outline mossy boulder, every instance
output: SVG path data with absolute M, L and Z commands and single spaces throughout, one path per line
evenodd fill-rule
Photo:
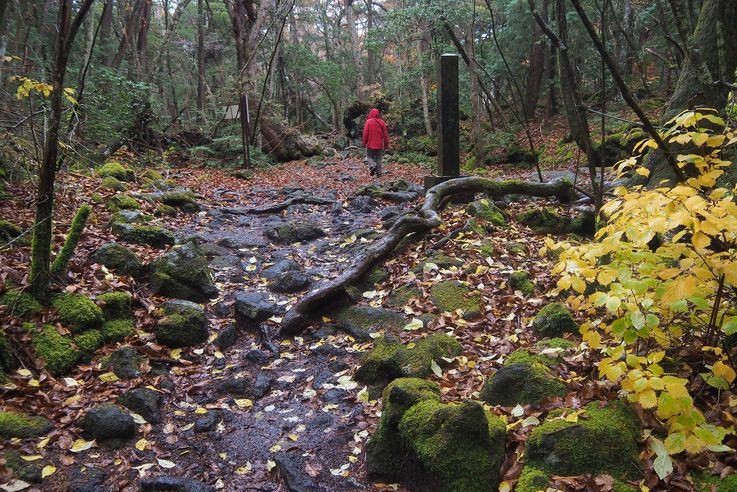
M 140 275 L 143 269 L 143 265 L 139 257 L 131 250 L 123 246 L 116 243 L 107 243 L 96 250 L 92 256 L 93 261 L 115 271 L 119 274 L 136 277 Z
M 97 296 L 97 302 L 100 307 L 106 320 L 121 319 L 128 319 L 132 318 L 133 314 L 131 306 L 131 297 L 130 293 L 123 291 L 118 291 L 114 292 L 109 292 Z
M 162 194 L 159 200 L 163 205 L 180 209 L 186 212 L 195 212 L 201 209 L 192 192 L 182 191 L 180 192 L 166 192 Z
M 578 333 L 578 325 L 573 318 L 569 309 L 564 305 L 557 302 L 548 304 L 540 310 L 533 320 L 532 327 L 537 334 L 547 337 L 559 337 L 565 333 Z
M 430 290 L 430 301 L 442 312 L 454 312 L 459 309 L 463 311 L 463 318 L 469 320 L 476 319 L 481 317 L 481 303 L 479 293 L 472 293 L 470 288 L 459 281 L 453 280 L 442 281 L 432 286 Z
M 157 323 L 153 330 L 159 342 L 170 347 L 187 347 L 205 342 L 208 337 L 207 321 L 203 307 L 190 301 L 180 300 L 173 300 L 162 303 L 161 310 L 164 316 Z
M 116 161 L 109 161 L 99 168 L 96 173 L 99 177 L 112 177 L 122 181 L 129 182 L 134 181 L 136 177 L 134 171 L 124 166 L 120 163 Z
M 109 204 L 109 208 L 112 210 L 136 210 L 140 209 L 140 204 L 136 199 L 131 196 L 127 195 L 115 195 L 110 199 Z
M 456 339 L 446 334 L 438 333 L 421 339 L 410 348 L 390 338 L 380 338 L 376 342 L 373 350 L 364 355 L 356 372 L 356 380 L 368 385 L 371 396 L 378 395 L 389 383 L 398 378 L 421 378 L 429 376 L 432 372 L 431 368 L 433 361 L 439 365 L 444 364 L 443 358 L 451 358 L 462 354 L 462 347 Z
M 160 172 L 155 169 L 148 168 L 141 172 L 139 176 L 141 180 L 148 181 L 152 181 L 163 180 L 163 176 L 161 172 Z
M 608 474 L 618 479 L 630 479 L 638 476 L 639 464 L 639 454 L 638 443 L 640 436 L 640 426 L 634 413 L 624 402 L 591 402 L 585 408 L 585 414 L 579 415 L 576 422 L 570 422 L 561 418 L 564 412 L 573 412 L 569 409 L 551 412 L 547 419 L 531 433 L 526 445 L 525 460 L 527 465 L 550 474 L 567 476 L 589 474 L 593 475 Z
M 131 336 L 136 333 L 135 326 L 135 322 L 131 319 L 113 319 L 105 322 L 102 327 L 101 332 L 106 343 L 115 343 L 124 340 L 126 337 Z
M 327 234 L 321 228 L 314 224 L 307 222 L 291 222 L 289 223 L 284 223 L 273 226 L 265 230 L 265 236 L 275 243 L 280 244 L 293 244 L 299 242 L 311 241 L 325 236 Z
M 373 289 L 376 285 L 384 281 L 389 278 L 389 274 L 387 270 L 379 266 L 376 266 L 369 271 L 360 281 L 355 284 L 358 289 L 362 291 Z
M 116 406 L 111 404 L 102 404 L 88 411 L 82 419 L 78 422 L 78 426 L 89 436 L 93 438 L 106 447 L 118 447 L 127 439 L 131 437 L 135 434 L 136 428 L 133 417 L 127 412 Z
M 43 308 L 39 302 L 30 294 L 18 289 L 10 288 L 0 295 L 0 305 L 7 306 L 7 314 L 24 318 L 40 313 Z
M 16 225 L 6 220 L 0 220 L 0 244 L 5 244 L 18 237 L 23 233 L 22 229 Z
M 507 366 L 518 363 L 542 366 L 549 366 L 554 365 L 558 362 L 558 358 L 554 355 L 551 355 L 532 353 L 524 349 L 518 349 L 508 355 L 504 362 L 504 366 Z
M 101 330 L 89 330 L 74 337 L 74 342 L 81 352 L 84 359 L 88 359 L 93 353 L 105 343 L 105 338 Z
M 151 288 L 155 293 L 179 299 L 183 299 L 197 302 L 206 300 L 217 296 L 218 291 L 213 282 L 212 273 L 205 256 L 194 242 L 188 242 L 183 245 L 168 252 L 152 262 L 150 266 L 152 272 L 151 281 Z
M 157 206 L 156 215 L 163 216 L 174 216 L 178 213 L 177 212 L 176 208 L 173 207 L 168 205 L 163 205 L 163 204 L 158 207 Z
M 517 271 L 510 274 L 509 281 L 510 286 L 514 291 L 518 291 L 522 292 L 526 296 L 531 295 L 535 290 L 535 284 L 532 282 L 528 273 L 523 271 Z
M 24 438 L 39 437 L 48 433 L 54 426 L 52 422 L 44 417 L 30 415 L 8 411 L 0 411 L 0 436 L 7 439 L 14 438 Z
M 395 333 L 402 329 L 408 321 L 405 315 L 399 312 L 386 309 L 366 306 L 354 305 L 349 305 L 340 308 L 333 313 L 337 326 L 358 340 L 363 341 L 367 341 L 371 340 L 370 334 L 382 330 L 386 333 Z
M 175 244 L 176 240 L 172 232 L 160 226 L 144 225 L 129 225 L 127 224 L 123 227 L 119 228 L 118 233 L 123 240 L 137 244 L 146 245 L 159 248 Z
M 144 357 L 139 354 L 133 347 L 127 346 L 121 348 L 101 359 L 101 366 L 105 369 L 110 369 L 121 379 L 127 380 L 136 378 L 141 375 L 141 367 L 144 361 Z
M 5 466 L 13 471 L 16 477 L 20 480 L 29 483 L 42 483 L 42 467 L 40 463 L 36 461 L 28 461 L 24 460 L 19 452 L 14 450 L 8 450 L 4 456 L 6 462 Z
M 577 345 L 564 338 L 558 337 L 552 337 L 554 338 L 540 340 L 534 345 L 538 348 L 543 349 L 558 349 L 567 350 L 575 347 Z
M 366 450 L 366 459 L 367 471 L 370 477 L 389 481 L 398 480 L 402 465 L 406 461 L 408 452 L 399 438 L 398 425 L 403 415 L 413 406 L 422 401 L 428 400 L 436 402 L 440 402 L 440 387 L 437 383 L 416 378 L 399 378 L 391 382 L 384 390 L 382 394 L 382 415 L 376 431 L 369 439 Z
M 519 478 L 514 490 L 517 492 L 537 492 L 541 490 L 545 491 L 548 487 L 550 480 L 550 476 L 544 472 L 533 467 L 525 466 L 522 473 Z
M 506 427 L 503 421 L 486 410 L 478 402 L 466 401 L 459 405 L 449 405 L 430 400 L 425 400 L 411 407 L 403 416 L 398 426 L 401 438 L 411 450 L 412 457 L 418 462 L 420 470 L 424 473 L 410 475 L 403 480 L 411 490 L 432 490 L 452 492 L 482 492 L 497 489 L 500 476 L 500 470 L 504 457 Z
M 502 227 L 507 225 L 507 223 L 503 213 L 494 203 L 487 199 L 483 199 L 472 202 L 467 208 L 467 212 L 473 216 L 484 220 L 496 226 Z
M 422 292 L 418 287 L 411 285 L 405 285 L 393 290 L 389 295 L 386 303 L 388 306 L 398 308 L 406 305 L 415 299 L 421 297 Z
M 561 381 L 548 375 L 544 369 L 525 363 L 512 363 L 501 368 L 485 382 L 480 394 L 480 399 L 493 405 L 512 406 L 519 404 L 538 404 L 545 398 L 565 395 L 566 387 Z
M 68 373 L 77 362 L 81 355 L 80 351 L 76 348 L 70 339 L 59 334 L 53 326 L 45 325 L 42 329 L 32 335 L 32 344 L 35 350 L 36 356 L 44 360 L 47 368 L 54 375 L 63 375 Z
M 560 234 L 565 232 L 569 223 L 569 219 L 558 214 L 555 210 L 548 208 L 536 208 L 523 212 L 517 216 L 517 221 L 529 227 L 535 232 L 543 234 Z
M 127 186 L 123 182 L 116 178 L 111 176 L 103 178 L 101 185 L 102 188 L 105 189 L 118 192 L 122 192 L 127 190 Z
M 52 301 L 52 305 L 58 312 L 61 323 L 68 328 L 74 333 L 80 333 L 86 330 L 100 328 L 104 320 L 103 311 L 90 299 L 82 295 L 66 293 L 62 293 L 54 297 Z

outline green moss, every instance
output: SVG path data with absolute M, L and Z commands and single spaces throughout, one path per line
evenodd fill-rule
M 528 273 L 523 271 L 514 272 L 510 275 L 509 282 L 512 290 L 522 292 L 526 296 L 531 295 L 535 290 L 535 284 L 531 281 Z
M 109 292 L 97 296 L 97 300 L 100 305 L 106 320 L 132 318 L 133 315 L 131 307 L 131 296 L 128 292 L 122 291 L 116 292 Z
M 181 311 L 168 314 L 158 322 L 154 330 L 158 341 L 163 344 L 170 347 L 188 347 L 202 343 L 207 340 L 208 333 L 204 314 L 196 311 Z
M 156 214 L 162 216 L 174 216 L 178 213 L 177 212 L 176 208 L 173 207 L 168 205 L 163 205 L 162 203 L 157 209 Z
M 104 201 L 104 197 L 102 194 L 95 192 L 90 195 L 90 199 L 94 202 L 96 203 L 100 203 Z
M 140 209 L 140 205 L 138 201 L 134 198 L 128 195 L 114 195 L 110 200 L 108 208 L 111 210 L 136 210 Z
M 199 210 L 199 206 L 195 199 L 194 195 L 190 192 L 165 192 L 158 201 L 165 205 L 181 209 L 188 212 L 195 212 Z
M 19 289 L 12 288 L 5 291 L 0 297 L 0 305 L 8 306 L 8 313 L 14 316 L 23 317 L 32 316 L 39 313 L 43 308 L 41 304 L 31 295 Z
M 433 334 L 419 341 L 411 349 L 398 342 L 384 338 L 378 339 L 373 350 L 363 357 L 361 364 L 356 373 L 356 379 L 368 385 L 372 395 L 378 393 L 392 381 L 398 378 L 420 378 L 429 376 L 432 372 L 431 367 L 433 361 L 438 364 L 443 364 L 443 358 L 450 358 L 462 354 L 462 347 L 456 339 L 446 334 Z
M 163 174 L 158 171 L 150 168 L 145 170 L 140 174 L 140 178 L 144 180 L 150 181 L 163 180 Z
M 101 186 L 105 189 L 114 191 L 118 192 L 127 191 L 127 186 L 122 182 L 114 177 L 105 177 L 102 181 Z
M 100 330 L 89 330 L 74 337 L 74 341 L 77 346 L 84 356 L 89 356 L 104 344 L 104 336 Z
M 39 437 L 46 434 L 53 428 L 53 424 L 46 418 L 38 416 L 33 416 L 20 413 L 0 411 L 0 437 L 8 439 L 16 437 L 20 438 Z
M 93 301 L 82 295 L 63 293 L 53 297 L 52 305 L 57 309 L 61 322 L 73 332 L 76 333 L 90 329 L 99 328 L 103 320 L 103 315 L 102 311 Z
M 20 236 L 23 232 L 21 228 L 10 222 L 6 220 L 0 220 L 0 244 L 7 243 L 16 238 Z
M 109 243 L 100 247 L 92 256 L 93 261 L 114 270 L 120 275 L 137 276 L 141 273 L 143 266 L 141 261 L 135 253 L 129 249 L 116 243 Z
M 97 175 L 101 177 L 112 177 L 124 182 L 135 181 L 135 172 L 132 170 L 125 167 L 117 161 L 109 161 L 97 170 Z
M 502 227 L 507 225 L 507 223 L 503 213 L 494 203 L 487 199 L 481 199 L 470 204 L 467 209 L 467 212 L 472 215 L 487 221 L 496 226 Z
M 45 325 L 41 331 L 37 332 L 32 335 L 32 342 L 37 356 L 45 361 L 47 369 L 53 374 L 57 376 L 67 374 L 79 359 L 81 354 L 77 348 L 72 344 L 71 340 L 60 335 L 53 326 Z
M 519 404 L 540 404 L 543 399 L 556 396 L 563 397 L 566 393 L 566 386 L 556 378 L 549 376 L 544 368 L 525 363 L 514 363 L 505 366 L 499 370 L 486 381 L 480 393 L 480 399 L 493 405 L 512 406 Z
M 422 294 L 421 290 L 413 285 L 405 285 L 391 291 L 386 304 L 391 307 L 402 307 L 406 305 L 411 301 L 421 296 Z
M 534 319 L 532 325 L 533 329 L 537 334 L 548 337 L 558 337 L 564 333 L 578 333 L 578 325 L 574 319 L 566 306 L 560 303 L 555 302 L 548 304 L 540 310 Z
M 150 285 L 153 291 L 158 294 L 180 299 L 196 301 L 202 301 L 215 297 L 218 291 L 213 282 L 212 275 L 207 259 L 201 249 L 193 242 L 187 242 L 181 246 L 173 249 L 155 260 L 150 265 L 152 273 Z
M 69 231 L 61 250 L 52 263 L 50 271 L 52 275 L 61 276 L 65 276 L 69 262 L 72 257 L 81 238 L 81 235 L 86 225 L 92 210 L 89 205 L 83 205 L 76 212 L 71 223 Z
M 446 405 L 430 400 L 425 400 L 411 407 L 404 415 L 399 424 L 400 435 L 410 448 L 421 467 L 430 477 L 424 477 L 423 483 L 429 478 L 434 485 L 433 490 L 453 492 L 482 492 L 496 489 L 499 481 L 499 469 L 503 461 L 505 445 L 506 427 L 502 421 L 475 402 L 467 401 L 459 405 Z
M 732 492 L 737 491 L 737 474 L 732 474 L 722 478 L 719 476 L 703 473 L 693 474 L 694 487 L 696 492 Z
M 19 452 L 14 450 L 8 450 L 5 454 L 6 467 L 14 471 L 15 474 L 18 479 L 30 483 L 40 483 L 42 480 L 42 468 L 40 463 L 36 461 L 29 461 L 23 460 Z
M 541 348 L 557 348 L 567 350 L 575 347 L 576 345 L 568 340 L 558 337 L 553 337 L 555 338 L 546 339 L 538 341 L 534 346 Z
M 529 465 L 555 475 L 609 474 L 618 479 L 628 479 L 638 476 L 638 443 L 640 435 L 639 425 L 633 411 L 622 402 L 612 402 L 602 408 L 599 402 L 592 402 L 585 407 L 586 415 L 579 415 L 577 422 L 568 422 L 561 418 L 549 418 L 532 432 L 527 442 L 525 461 Z
M 481 317 L 481 308 L 479 295 L 477 293 L 471 294 L 470 289 L 459 281 L 452 280 L 448 280 L 437 283 L 430 288 L 430 301 L 442 312 L 454 312 L 459 309 L 463 311 L 465 319 L 471 319 Z
M 460 267 L 464 264 L 461 260 L 446 255 L 438 254 L 439 255 L 434 255 L 420 262 L 411 268 L 410 271 L 414 273 L 422 273 L 426 264 L 433 264 L 442 269 L 448 269 L 452 267 Z
M 148 245 L 156 247 L 163 247 L 169 245 L 173 245 L 175 242 L 175 236 L 168 230 L 158 226 L 136 225 L 124 231 L 122 234 L 123 239 L 137 244 Z
M 517 216 L 517 221 L 529 227 L 535 232 L 543 234 L 552 234 L 565 232 L 568 224 L 568 219 L 559 215 L 555 210 L 548 208 L 535 208 L 522 213 Z
M 101 331 L 105 341 L 109 343 L 121 341 L 127 337 L 135 334 L 135 322 L 131 319 L 113 319 L 104 323 Z
M 525 256 L 527 255 L 527 249 L 525 245 L 521 243 L 512 242 L 507 244 L 507 251 L 518 255 Z
M 542 471 L 530 466 L 525 466 L 520 476 L 515 488 L 515 492 L 538 492 L 547 490 L 550 479 L 549 475 Z
M 536 364 L 546 366 L 555 365 L 557 362 L 557 357 L 540 354 L 533 354 L 524 349 L 518 349 L 513 352 L 505 359 L 504 364 L 506 366 L 513 364 L 519 363 L 535 365 Z

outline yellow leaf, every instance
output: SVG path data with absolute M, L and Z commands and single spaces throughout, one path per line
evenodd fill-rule
M 147 446 L 149 443 L 144 437 L 136 442 L 135 447 L 137 449 L 140 451 L 144 451 Z
M 40 455 L 22 455 L 21 458 L 22 459 L 25 461 L 35 461 L 40 459 L 43 457 Z
M 267 471 L 269 471 L 269 472 L 274 468 L 276 467 L 276 462 L 272 460 L 268 460 L 266 464 Z
M 641 175 L 647 177 L 650 175 L 650 170 L 644 167 L 639 167 L 636 169 L 636 173 L 639 175 Z
M 250 462 L 247 462 L 245 466 L 240 467 L 235 470 L 235 473 L 239 475 L 244 475 L 249 474 L 252 470 L 252 466 Z
M 649 409 L 655 407 L 657 404 L 657 397 L 655 393 L 652 389 L 648 389 L 637 395 L 637 400 L 644 409 Z
M 52 465 L 48 465 L 44 466 L 41 472 L 41 477 L 42 479 L 47 477 L 50 476 L 56 472 L 56 468 Z
M 87 441 L 83 439 L 77 439 L 73 444 L 70 449 L 71 452 L 76 453 L 84 451 L 89 449 L 95 445 L 95 441 Z
M 724 378 L 727 382 L 731 384 L 735 379 L 736 375 L 735 370 L 731 367 L 725 364 L 721 361 L 717 361 L 712 368 L 714 375 Z
M 585 283 L 581 278 L 577 277 L 573 277 L 571 280 L 573 289 L 577 292 L 579 293 L 583 293 L 584 292 L 586 288 L 586 284 Z
M 699 231 L 698 231 L 693 234 L 692 241 L 693 245 L 698 249 L 704 249 L 708 248 L 711 243 L 711 238 L 705 234 Z
M 699 438 L 694 435 L 690 435 L 685 442 L 685 450 L 690 454 L 696 454 L 700 452 L 704 447 L 704 443 Z
M 180 359 L 182 351 L 182 349 L 180 348 L 175 348 L 170 351 L 170 357 L 175 360 L 176 360 Z
M 112 372 L 108 372 L 101 374 L 99 377 L 100 380 L 104 382 L 114 382 L 119 380 L 118 376 L 116 375 Z
M 247 409 L 252 407 L 253 406 L 253 402 L 249 399 L 234 399 L 235 403 L 241 408 L 243 408 Z
M 208 412 L 208 410 L 202 407 L 198 407 L 194 412 L 196 414 L 207 414 Z

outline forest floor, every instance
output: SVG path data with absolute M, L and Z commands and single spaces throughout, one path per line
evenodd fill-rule
M 376 325 L 366 335 L 340 324 L 331 310 L 301 336 L 290 338 L 278 336 L 279 313 L 263 324 L 279 350 L 270 352 L 257 332 L 238 327 L 233 345 L 214 343 L 225 330 L 234 330 L 233 305 L 238 292 L 263 292 L 284 311 L 303 293 L 279 294 L 268 290 L 269 283 L 260 273 L 284 259 L 296 262 L 314 286 L 337 275 L 360 250 L 382 235 L 382 219 L 413 209 L 420 199 L 397 203 L 355 195 L 363 185 L 403 179 L 418 186 L 427 171 L 415 166 L 387 163 L 385 176 L 373 181 L 360 158 L 320 162 L 294 162 L 259 171 L 248 181 L 217 170 L 176 168 L 165 170 L 165 177 L 194 192 L 201 211 L 168 217 L 155 216 L 151 222 L 173 231 L 178 240 L 195 237 L 205 247 L 219 294 L 206 305 L 210 337 L 207 343 L 179 350 L 160 345 L 152 333 L 164 298 L 153 294 L 146 283 L 114 274 L 92 261 L 91 254 L 106 242 L 119 241 L 107 226 L 112 214 L 105 207 L 115 193 L 102 188 L 100 178 L 76 173 L 64 173 L 57 206 L 58 222 L 65 231 L 77 206 L 89 202 L 95 210 L 71 265 L 64 289 L 92 298 L 111 289 L 132 293 L 137 333 L 119 344 L 102 347 L 92 360 L 75 368 L 67 377 L 54 377 L 40 367 L 26 366 L 10 374 L 2 390 L 2 408 L 48 417 L 55 426 L 44 438 L 14 439 L 0 443 L 0 451 L 17 450 L 29 464 L 47 469 L 42 484 L 27 484 L 26 490 L 138 490 L 142 482 L 163 476 L 195 479 L 176 490 L 211 490 L 201 484 L 228 491 L 325 490 L 402 490 L 395 485 L 374 484 L 366 478 L 365 447 L 378 422 L 381 407 L 353 377 L 362 355 L 385 329 Z M 449 333 L 459 340 L 464 351 L 429 377 L 441 385 L 443 402 L 477 399 L 484 380 L 503 364 L 508 355 L 521 347 L 540 352 L 530 322 L 555 284 L 551 259 L 537 254 L 545 237 L 511 220 L 507 226 L 457 233 L 468 221 L 465 205 L 450 205 L 443 212 L 444 225 L 417 241 L 408 244 L 382 265 L 387 275 L 361 290 L 359 305 L 394 311 L 405 320 L 396 335 L 408 345 L 433 333 Z M 570 336 L 572 348 L 557 352 L 559 363 L 550 369 L 566 384 L 566 395 L 538 406 L 519 408 L 489 407 L 509 423 L 502 478 L 512 484 L 523 467 L 519 458 L 528 434 L 552 407 L 580 407 L 589 401 L 616 399 L 612 388 L 588 377 L 595 369 L 577 336 Z M 131 388 L 151 388 L 163 396 L 158 423 L 138 421 L 136 435 L 115 449 L 98 446 L 76 424 L 95 405 L 113 401 Z M 460 312 L 442 312 L 429 301 L 430 287 L 443 280 L 462 280 L 480 294 L 481 317 L 468 322 Z M 325 237 L 290 245 L 276 244 L 265 237 L 264 230 L 279 222 L 311 222 L 326 232 Z M 100 360 L 125 344 L 146 357 L 140 377 L 124 380 L 111 376 Z M 32 224 L 32 186 L 17 185 L 10 200 L 0 202 L 0 215 L 26 229 Z M 26 283 L 29 247 L 22 245 L 1 251 L 0 282 Z M 245 208 L 275 204 L 295 195 L 326 198 L 324 205 L 298 204 L 273 214 L 247 214 Z M 535 285 L 529 296 L 508 286 L 510 273 L 525 270 Z M 529 207 L 560 206 L 548 200 L 522 200 L 505 204 L 508 218 Z M 418 296 L 392 308 L 391 293 L 401 286 L 416 288 Z M 610 490 L 592 477 L 567 477 L 565 484 L 597 490 Z M 55 325 L 60 333 L 66 333 L 53 310 L 45 309 L 33 321 Z M 146 263 L 162 253 L 156 248 L 127 243 Z M 27 341 L 20 320 L 4 316 L 8 333 Z M 15 479 L 11 471 L 0 463 L 0 482 L 10 491 Z M 508 168 L 506 177 L 531 178 L 532 169 Z M 156 204 L 141 200 L 141 212 L 154 215 Z M 163 481 L 146 490 L 168 490 Z M 135 183 L 126 193 L 137 192 Z

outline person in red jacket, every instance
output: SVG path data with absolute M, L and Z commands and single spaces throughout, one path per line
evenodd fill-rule
M 380 113 L 378 109 L 374 108 L 370 111 L 364 126 L 362 143 L 366 150 L 367 159 L 371 175 L 381 176 L 382 172 L 382 159 L 384 152 L 389 146 L 389 140 L 387 128 L 385 122 L 379 117 Z

